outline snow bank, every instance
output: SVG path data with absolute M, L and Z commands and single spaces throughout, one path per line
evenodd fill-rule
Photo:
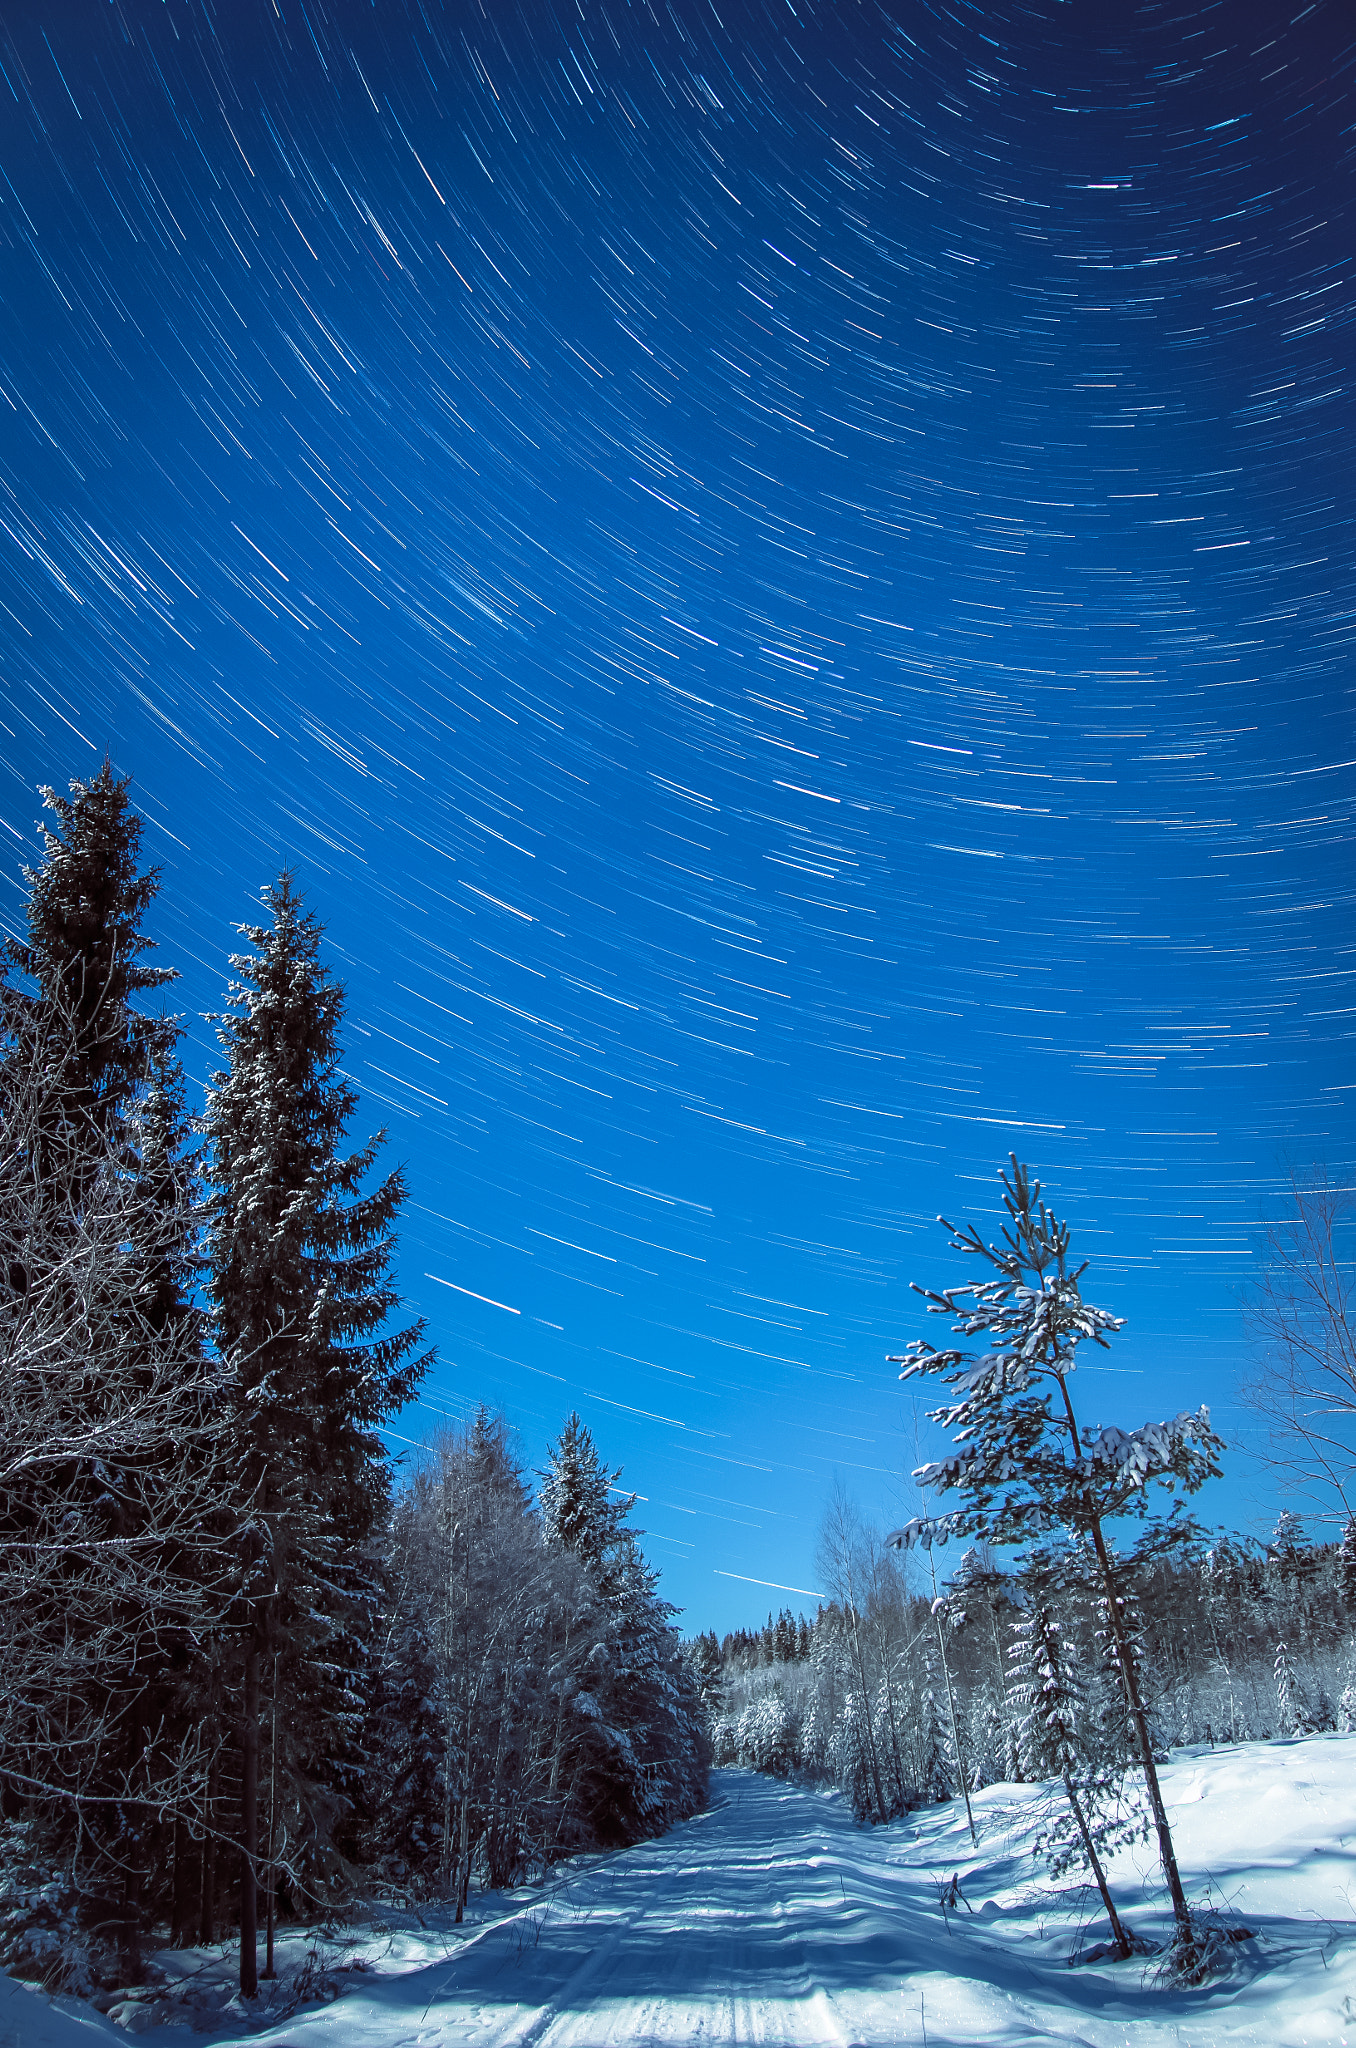
M 0 2048 L 110 2048 L 125 2048 L 125 2037 L 94 2009 L 73 1999 L 51 2000 L 38 1989 L 17 1981 L 0 1968 Z

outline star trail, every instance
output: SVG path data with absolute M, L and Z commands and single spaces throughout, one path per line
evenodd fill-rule
M 291 863 L 348 985 L 347 1069 L 411 1175 L 400 1279 L 441 1346 L 410 1440 L 485 1400 L 518 1423 L 530 1465 L 573 1404 L 641 1495 L 647 1547 L 692 1628 L 747 1619 L 814 1579 L 815 1523 L 835 1473 L 887 1515 L 916 1456 L 911 1411 L 884 1357 L 918 1332 L 908 1281 L 955 1277 L 935 1213 L 990 1216 L 1008 1149 L 1032 1161 L 1092 1262 L 1088 1292 L 1129 1326 L 1082 1398 L 1092 1420 L 1136 1422 L 1203 1400 L 1246 1451 L 1239 1293 L 1291 1162 L 1351 1170 L 1355 601 L 1351 381 L 1356 31 L 1338 0 L 1286 6 L 674 0 L 380 0 L 78 0 L 0 12 L 0 644 L 4 927 L 16 929 L 41 783 L 94 773 L 106 749 L 133 786 L 164 881 L 153 919 L 203 1081 L 233 937 L 262 883 Z M 1209 1511 L 1262 1528 L 1275 1504 L 1240 1455 Z

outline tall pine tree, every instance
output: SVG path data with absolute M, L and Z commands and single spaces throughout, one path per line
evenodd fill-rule
M 266 1658 L 285 1707 L 275 1718 L 288 1750 L 273 1759 L 273 1775 L 285 1788 L 283 1825 L 291 1867 L 314 1885 L 338 1869 L 337 1835 L 360 1795 L 358 1733 L 363 1716 L 370 1615 L 378 1584 L 373 1542 L 389 1510 L 389 1476 L 380 1427 L 410 1398 L 429 1361 L 418 1353 L 422 1322 L 388 1334 L 384 1326 L 398 1299 L 391 1277 L 395 1218 L 407 1191 L 399 1168 L 364 1190 L 385 1134 L 346 1154 L 342 1146 L 358 1097 L 339 1069 L 344 992 L 320 959 L 322 931 L 285 874 L 262 894 L 267 923 L 240 928 L 249 949 L 232 959 L 238 976 L 217 1026 L 228 1059 L 209 1096 L 205 1125 L 212 1149 L 211 1294 L 216 1344 L 234 1375 L 247 1529 L 241 1549 L 241 1986 L 254 1994 L 261 1662 Z

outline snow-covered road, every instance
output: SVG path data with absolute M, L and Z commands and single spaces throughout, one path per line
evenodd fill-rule
M 460 1929 L 406 1915 L 377 1916 L 334 1937 L 327 1968 L 346 1971 L 344 1996 L 290 2011 L 287 1985 L 313 1936 L 288 1934 L 273 2006 L 245 2013 L 229 1996 L 230 1951 L 165 1951 L 159 1960 L 171 1983 L 154 2012 L 126 2009 L 156 2040 L 291 2048 L 740 2048 L 1028 2048 L 1032 2043 L 1122 2048 L 1356 2048 L 1356 1737 L 1326 1736 L 1176 1755 L 1163 1776 L 1189 1892 L 1258 1936 L 1226 1947 L 1230 1968 L 1203 1991 L 1178 1991 L 1156 1983 L 1152 1963 L 1067 1962 L 1094 1898 L 1055 1891 L 1029 1853 L 1043 1788 L 994 1785 L 976 1797 L 977 1853 L 956 1805 L 925 1809 L 885 1829 L 859 1829 L 838 1799 L 737 1771 L 715 1774 L 711 1809 L 656 1842 L 582 1865 L 545 1888 L 472 1900 L 483 1921 Z M 86 2006 L 63 2000 L 64 2011 L 0 1976 L 0 2048 L 125 2048 L 126 2033 Z M 1154 1939 L 1167 1933 L 1161 1886 L 1147 1851 L 1117 1856 L 1112 1879 L 1131 1925 Z M 959 1909 L 944 1914 L 938 1895 L 956 1870 L 965 1896 Z
M 1241 1950 L 1237 1974 L 1205 1993 L 1164 1991 L 1147 1982 L 1143 1964 L 1067 1967 L 1072 1924 L 1053 1902 L 1026 1849 L 1031 1793 L 994 1787 L 977 1802 L 982 1854 L 975 1856 L 956 1808 L 933 1809 L 886 1830 L 860 1830 L 839 1801 L 742 1772 L 716 1773 L 712 1809 L 664 1837 L 589 1868 L 468 1941 L 447 1963 L 362 1988 L 280 2031 L 284 2048 L 611 2048 L 611 2044 L 849 2048 L 849 2044 L 1008 2048 L 1061 2041 L 1101 2048 L 1195 2044 L 1356 2043 L 1356 2002 L 1356 1935 L 1346 1889 L 1356 1871 L 1334 1828 L 1356 1819 L 1350 1783 L 1356 1744 L 1332 1741 L 1229 1752 L 1172 1766 L 1195 1891 L 1209 1868 L 1267 1934 Z M 1123 1858 L 1122 1892 L 1137 1926 L 1159 1932 L 1157 1881 L 1144 1894 Z M 941 1882 L 958 1866 L 974 1908 L 947 1919 L 937 1902 Z M 1317 1919 L 1341 1914 L 1326 1934 Z
M 891 1838 L 857 1830 L 840 1803 L 742 1772 L 716 1773 L 713 1808 L 658 1842 L 639 1847 L 575 1878 L 536 1906 L 475 1938 L 449 1965 L 419 1974 L 425 2009 L 411 2011 L 411 1979 L 356 1994 L 292 2030 L 297 2048 L 318 2048 L 314 2030 L 338 2031 L 349 2048 L 595 2048 L 614 2043 L 776 2044 L 776 2048 L 844 2048 L 854 2042 L 934 2042 L 1044 2042 L 1052 2038 L 1044 2002 L 1026 2012 L 1021 1995 L 978 1974 L 952 1975 L 943 1915 L 881 1855 Z M 394 2030 L 397 2007 L 411 2023 Z M 995 1956 L 1006 1979 L 1012 1966 Z

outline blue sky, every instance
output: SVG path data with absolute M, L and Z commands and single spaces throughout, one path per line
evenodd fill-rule
M 400 1276 L 441 1350 L 410 1438 L 486 1400 L 517 1423 L 530 1466 L 573 1405 L 640 1495 L 648 1549 L 691 1627 L 755 1620 L 791 1586 L 815 1591 L 815 1528 L 835 1472 L 883 1518 L 907 1506 L 913 1411 L 884 1359 L 919 1329 L 908 1281 L 956 1277 L 936 1215 L 992 1216 L 1008 1149 L 1032 1161 L 1093 1261 L 1087 1291 L 1129 1324 L 1084 1391 L 1088 1420 L 1142 1421 L 1206 1399 L 1238 1453 L 1202 1513 L 1260 1533 L 1277 1505 L 1238 1399 L 1241 1291 L 1291 1162 L 1350 1171 L 1352 924 L 1351 43 L 1342 8 L 1140 7 L 1111 33 L 1099 6 L 635 5 L 200 5 L 65 5 L 1 21 L 0 593 L 5 923 L 14 926 L 41 783 L 94 772 L 105 749 L 130 774 L 164 880 L 153 922 L 189 1021 L 188 1066 L 205 1079 L 232 935 L 264 881 L 293 864 L 349 988 L 348 1069 L 411 1175 Z

